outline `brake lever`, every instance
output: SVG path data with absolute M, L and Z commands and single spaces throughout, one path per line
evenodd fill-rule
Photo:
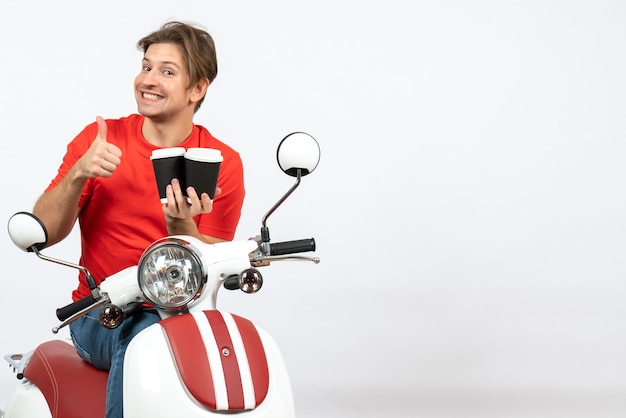
M 64 327 L 97 308 L 100 307 L 109 302 L 108 297 L 104 297 L 93 304 L 82 310 L 73 315 L 56 327 L 52 328 L 52 333 L 57 334 L 60 330 L 60 329 Z
M 251 266 L 257 267 L 268 266 L 273 261 L 310 261 L 315 264 L 319 264 L 321 258 L 317 257 L 301 256 L 290 255 L 286 256 L 264 256 L 257 258 L 251 260 Z

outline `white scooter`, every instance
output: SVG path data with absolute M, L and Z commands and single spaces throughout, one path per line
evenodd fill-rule
M 23 250 L 35 253 L 39 258 L 82 270 L 87 275 L 93 295 L 56 310 L 61 323 L 53 332 L 95 309 L 100 309 L 100 321 L 104 327 L 114 328 L 136 309 L 148 304 L 157 308 L 162 320 L 139 333 L 131 342 L 126 352 L 124 366 L 124 413 L 127 418 L 146 417 L 207 417 L 224 416 L 281 418 L 296 416 L 291 387 L 285 364 L 276 342 L 264 331 L 248 319 L 215 309 L 219 287 L 253 293 L 261 288 L 263 279 L 257 268 L 279 260 L 308 260 L 318 264 L 319 258 L 291 254 L 316 250 L 314 238 L 277 243 L 271 243 L 266 220 L 299 185 L 301 178 L 314 170 L 319 162 L 320 152 L 317 140 L 304 132 L 295 132 L 285 137 L 278 146 L 277 157 L 279 165 L 284 172 L 296 178 L 295 184 L 262 219 L 261 235 L 249 240 L 207 244 L 188 236 L 171 236 L 160 239 L 146 249 L 137 266 L 127 268 L 107 278 L 98 286 L 84 267 L 46 256 L 40 252 L 46 245 L 47 233 L 43 224 L 34 215 L 24 212 L 13 215 L 9 222 L 9 233 L 14 243 Z M 30 353 L 6 356 L 20 382 L 0 416 L 7 418 L 79 418 L 104 416 L 105 394 L 107 372 L 96 369 L 81 359 L 69 340 L 57 339 L 43 343 Z

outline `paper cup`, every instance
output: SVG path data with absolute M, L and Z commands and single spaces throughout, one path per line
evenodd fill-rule
M 220 150 L 208 148 L 189 148 L 185 154 L 185 188 L 190 186 L 194 188 L 199 198 L 203 193 L 207 193 L 212 200 L 214 198 L 220 166 L 223 159 Z
M 153 166 L 158 190 L 161 203 L 167 203 L 166 192 L 166 188 L 171 183 L 172 179 L 177 178 L 184 185 L 185 167 L 185 148 L 181 147 L 172 147 L 157 149 L 152 152 L 151 159 Z

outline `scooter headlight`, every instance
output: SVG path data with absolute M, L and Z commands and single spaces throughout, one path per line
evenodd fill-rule
M 207 278 L 206 270 L 199 253 L 190 243 L 178 238 L 164 238 L 157 241 L 147 248 L 140 260 L 138 271 L 138 280 L 139 286 L 147 300 L 160 309 L 172 310 L 183 309 L 200 295 Z

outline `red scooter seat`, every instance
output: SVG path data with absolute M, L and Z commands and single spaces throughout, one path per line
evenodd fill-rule
M 78 356 L 73 346 L 61 340 L 53 340 L 44 343 L 36 348 L 25 369 L 24 376 L 35 384 L 42 392 L 49 406 L 53 418 L 68 418 L 105 417 L 106 388 L 108 372 L 94 368 Z

